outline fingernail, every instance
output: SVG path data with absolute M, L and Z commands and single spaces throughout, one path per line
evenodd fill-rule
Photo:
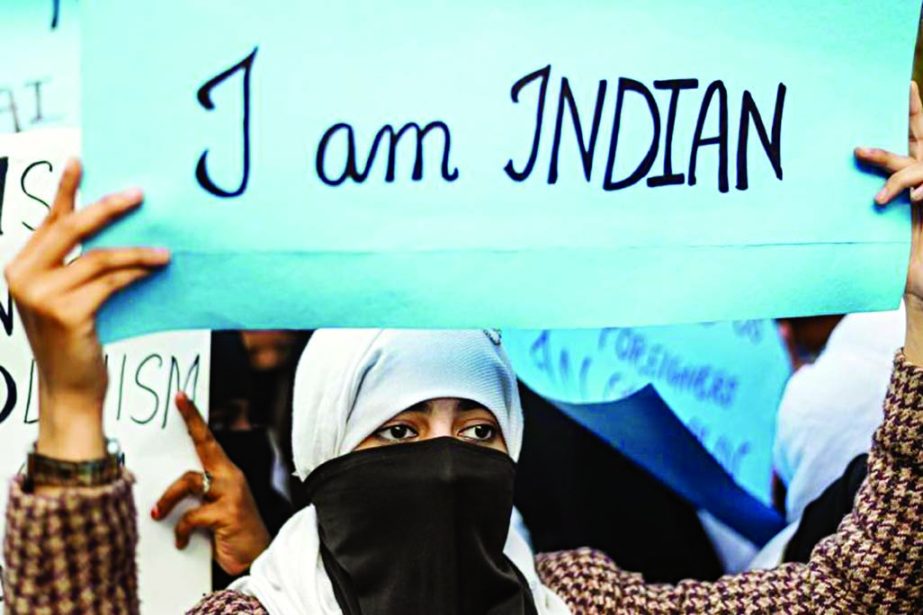
M 870 153 L 869 152 L 868 148 L 861 147 L 857 147 L 855 150 L 856 154 L 862 156 L 866 156 Z
M 76 170 L 78 166 L 79 162 L 77 158 L 72 157 L 67 160 L 65 167 L 65 172 L 72 172 Z
M 131 188 L 126 190 L 121 193 L 122 198 L 131 201 L 138 201 L 142 199 L 143 194 L 140 188 Z
M 913 189 L 910 194 L 912 201 L 918 201 L 923 200 L 923 184 Z
M 159 519 L 160 515 L 157 505 L 156 505 L 151 509 L 150 514 L 152 519 L 157 520 Z
M 883 188 L 876 196 L 875 198 L 876 202 L 880 204 L 884 204 L 887 196 L 887 191 Z

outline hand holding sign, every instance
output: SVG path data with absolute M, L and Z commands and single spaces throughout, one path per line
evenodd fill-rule
M 74 211 L 76 193 L 81 177 L 80 164 L 72 161 L 64 172 L 54 203 L 47 217 L 15 259 L 6 267 L 5 274 L 35 356 L 40 378 L 40 426 L 37 448 L 40 453 L 62 459 L 83 460 L 103 457 L 105 450 L 102 427 L 102 408 L 107 389 L 107 371 L 95 325 L 95 315 L 103 303 L 115 293 L 167 263 L 170 257 L 165 251 L 141 248 L 94 250 L 68 264 L 65 259 L 81 242 L 140 204 L 141 192 L 134 190 L 110 196 L 78 212 Z
M 174 392 L 182 389 L 204 409 L 208 407 L 210 360 L 208 332 L 194 332 L 186 334 L 170 333 L 102 347 L 102 357 L 108 373 L 108 390 L 102 412 L 105 435 L 118 439 L 135 479 L 133 490 L 139 506 L 151 507 L 173 478 L 197 464 L 195 451 L 173 406 Z M 0 135 L 0 268 L 16 260 L 53 207 L 66 162 L 80 151 L 80 134 L 74 130 L 46 129 L 15 135 Z M 45 418 L 42 429 L 60 431 L 62 441 L 70 430 L 76 446 L 89 440 L 75 419 L 76 408 L 68 408 L 50 421 L 45 408 L 40 408 L 40 388 L 49 389 L 48 370 L 41 374 L 31 349 L 22 317 L 30 314 L 14 310 L 12 295 L 0 280 L 0 347 L 0 466 L 7 477 L 13 475 L 22 465 L 26 453 L 38 436 L 40 414 Z M 202 537 L 195 536 L 186 550 L 179 552 L 173 546 L 172 528 L 162 526 L 145 515 L 138 520 L 139 589 L 145 613 L 180 613 L 209 587 L 210 544 Z M 95 406 L 80 417 L 78 423 L 99 436 Z M 87 255 L 60 269 L 67 276 Z M 42 365 L 48 365 L 47 345 L 42 347 Z M 6 506 L 6 493 L 0 490 L 0 510 Z M 39 277 L 46 278 L 48 268 L 38 268 Z M 67 311 L 73 307 L 62 303 L 58 308 Z M 96 349 L 91 339 L 84 348 Z M 0 533 L 6 525 L 0 518 Z M 91 329 L 92 319 L 83 321 Z M 172 590 L 163 592 L 165 582 Z
M 856 156 L 861 161 L 886 171 L 890 176 L 885 185 L 876 197 L 876 202 L 883 206 L 887 204 L 909 189 L 913 212 L 913 218 L 911 252 L 905 294 L 907 321 L 907 336 L 904 351 L 908 359 L 918 365 L 923 365 L 923 216 L 920 211 L 923 204 L 923 106 L 917 84 L 912 82 L 910 96 L 908 156 L 902 155 L 880 149 L 856 148 Z
M 214 437 L 192 401 L 183 392 L 176 396 L 176 405 L 183 418 L 204 470 L 211 478 L 208 490 L 204 488 L 202 472 L 188 471 L 168 487 L 150 513 L 153 519 L 160 520 L 166 517 L 179 502 L 188 497 L 200 496 L 205 503 L 186 512 L 175 526 L 176 548 L 185 549 L 191 534 L 197 527 L 212 531 L 214 559 L 224 571 L 231 575 L 242 574 L 268 546 L 271 539 L 261 517 L 244 475 L 228 457 Z

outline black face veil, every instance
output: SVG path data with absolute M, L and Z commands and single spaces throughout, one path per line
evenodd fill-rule
M 305 488 L 316 510 L 321 555 L 339 604 L 345 615 L 535 615 L 536 611 L 527 582 L 503 552 L 511 519 L 515 465 L 507 454 L 447 437 L 422 442 L 389 446 L 350 453 L 319 466 L 309 477 Z

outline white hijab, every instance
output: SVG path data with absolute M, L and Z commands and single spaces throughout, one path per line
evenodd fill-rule
M 799 520 L 805 508 L 844 472 L 850 461 L 870 449 L 874 432 L 883 420 L 883 403 L 892 371 L 894 354 L 902 344 L 905 326 L 904 308 L 896 311 L 847 315 L 833 331 L 825 348 L 816 361 L 799 369 L 789 381 L 780 404 L 774 450 L 774 466 L 787 487 L 786 511 L 790 522 Z
M 494 414 L 514 462 L 521 451 L 523 422 L 515 375 L 494 331 L 352 330 L 334 329 L 315 332 L 299 363 L 296 374 L 293 407 L 293 452 L 297 476 L 303 480 L 316 468 L 325 462 L 348 453 L 386 421 L 411 405 L 431 399 L 451 397 L 475 400 Z M 320 556 L 315 509 L 309 506 L 288 520 L 267 550 L 252 565 L 250 575 L 233 583 L 230 588 L 258 598 L 270 615 L 342 615 Z M 511 526 L 504 552 L 528 581 L 539 615 L 558 615 L 570 612 L 561 598 L 541 584 L 535 571 L 533 553 L 521 535 Z

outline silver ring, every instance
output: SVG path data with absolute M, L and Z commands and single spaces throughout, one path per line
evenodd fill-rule
M 209 493 L 212 483 L 212 478 L 211 474 L 207 471 L 201 472 L 202 478 L 202 485 L 201 494 L 204 498 Z

